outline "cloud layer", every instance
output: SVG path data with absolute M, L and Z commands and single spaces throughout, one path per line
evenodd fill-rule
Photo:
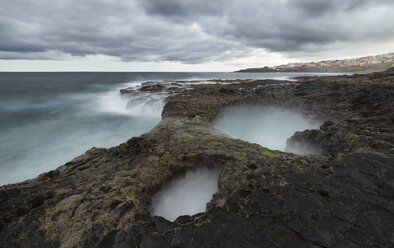
M 45 0 L 14 0 L 0 2 L 0 59 L 66 59 L 70 56 L 103 55 L 116 57 L 126 61 L 154 62 L 169 61 L 179 61 L 183 63 L 199 63 L 209 61 L 222 60 L 251 55 L 256 49 L 287 54 L 312 54 L 324 49 L 345 49 L 361 41 L 372 45 L 378 42 L 391 42 L 394 38 L 394 24 L 391 16 L 394 11 L 394 0 L 326 0 L 322 1 L 312 0 L 202 0 L 198 1 L 190 0 L 95 0 L 77 1 L 59 0 L 55 1 Z

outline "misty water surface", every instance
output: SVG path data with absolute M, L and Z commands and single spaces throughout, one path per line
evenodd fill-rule
M 299 112 L 281 107 L 269 106 L 237 106 L 226 108 L 220 113 L 214 122 L 214 127 L 220 129 L 234 138 L 238 138 L 250 142 L 259 144 L 270 149 L 284 151 L 285 149 L 287 139 L 291 137 L 296 131 L 303 131 L 307 129 L 314 129 L 319 128 L 319 123 L 312 121 Z
M 122 88 L 139 85 L 143 82 L 155 80 L 192 80 L 217 78 L 228 79 L 285 79 L 290 77 L 314 74 L 286 73 L 150 73 L 71 73 L 0 73 L 0 185 L 11 183 L 33 178 L 44 172 L 54 169 L 86 151 L 92 147 L 111 147 L 143 133 L 154 127 L 160 121 L 164 97 L 156 95 L 147 95 L 141 98 L 132 100 L 122 98 L 118 92 Z
M 168 220 L 173 221 L 178 217 L 182 215 L 193 215 L 205 211 L 207 203 L 212 199 L 212 195 L 218 191 L 218 182 L 219 170 L 201 168 L 194 171 L 189 171 L 183 176 L 172 181 L 154 196 L 152 202 L 152 215 L 165 217 Z

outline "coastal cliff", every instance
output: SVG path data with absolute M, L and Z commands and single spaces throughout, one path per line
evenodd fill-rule
M 364 75 L 325 77 L 304 77 L 294 81 L 261 80 L 198 85 L 186 89 L 178 88 L 178 84 L 161 86 L 148 85 L 142 90 L 156 92 L 165 90 L 171 93 L 162 112 L 162 121 L 151 131 L 110 149 L 93 148 L 57 169 L 41 175 L 35 179 L 16 184 L 1 186 L 0 191 L 0 247 L 394 247 L 394 140 L 394 69 L 383 72 Z M 287 142 L 294 148 L 312 144 L 319 148 L 321 155 L 304 156 L 272 150 L 241 140 L 230 138 L 212 127 L 211 122 L 225 106 L 242 104 L 273 105 L 300 110 L 310 118 L 325 121 L 318 129 L 295 133 Z M 181 216 L 173 222 L 150 215 L 151 200 L 153 195 L 176 176 L 200 167 L 214 167 L 220 169 L 219 190 L 208 204 L 205 212 L 191 216 Z M 132 94 L 132 90 L 124 89 L 122 95 Z

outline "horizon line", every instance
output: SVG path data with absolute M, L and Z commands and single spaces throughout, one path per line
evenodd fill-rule
M 148 72 L 150 73 L 154 72 L 161 73 L 231 73 L 236 71 L 87 71 L 75 71 L 71 70 L 59 71 L 22 71 L 17 70 L 13 71 L 1 71 L 0 69 L 0 73 L 9 73 L 13 72 L 30 73 L 36 72 L 40 73 L 45 72 L 47 73 L 52 72 L 112 72 L 110 73 L 118 72 L 137 73 L 144 73 Z

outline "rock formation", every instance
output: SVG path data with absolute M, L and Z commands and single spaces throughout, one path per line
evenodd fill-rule
M 394 69 L 383 73 L 349 76 L 300 78 L 296 81 L 257 80 L 240 83 L 195 85 L 188 89 L 178 89 L 168 97 L 162 115 L 162 120 L 155 128 L 141 136 L 109 149 L 94 148 L 55 170 L 42 174 L 37 179 L 0 187 L 0 247 L 374 247 L 394 247 Z M 211 122 L 223 107 L 237 104 L 279 105 L 300 110 L 310 117 L 324 121 L 320 129 L 295 133 L 288 141 L 288 147 L 317 146 L 321 155 L 304 156 L 269 150 L 256 144 L 230 138 L 212 127 Z M 206 212 L 190 216 L 181 216 L 173 222 L 149 214 L 152 195 L 177 175 L 201 166 L 220 168 L 219 191 L 208 204 Z M 167 87 L 147 86 L 143 90 L 162 91 Z

